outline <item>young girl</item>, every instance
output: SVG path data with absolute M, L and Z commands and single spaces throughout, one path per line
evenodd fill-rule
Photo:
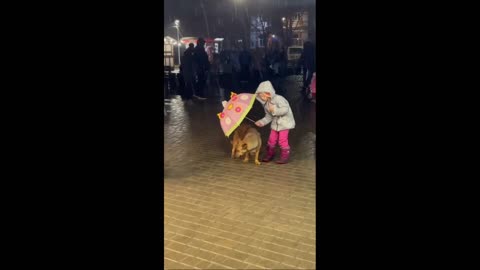
M 281 149 L 281 158 L 275 163 L 282 164 L 287 163 L 290 155 L 290 147 L 288 141 L 289 130 L 295 128 L 295 123 L 292 111 L 287 100 L 283 97 L 275 94 L 275 91 L 270 81 L 264 81 L 259 86 L 256 92 L 258 101 L 263 105 L 266 114 L 264 118 L 255 123 L 258 127 L 262 127 L 270 123 L 271 123 L 271 130 L 267 146 L 267 153 L 262 162 L 269 162 L 274 158 L 276 144 L 278 143 Z

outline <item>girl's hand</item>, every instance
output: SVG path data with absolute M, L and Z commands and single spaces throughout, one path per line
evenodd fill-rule
M 257 121 L 256 123 L 255 121 L 255 125 L 259 127 L 263 127 L 263 123 L 262 125 L 261 121 Z

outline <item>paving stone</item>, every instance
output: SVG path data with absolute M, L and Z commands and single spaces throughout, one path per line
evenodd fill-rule
M 171 259 L 167 259 L 169 258 L 165 259 L 164 264 L 165 269 L 185 269 L 185 265 L 182 264 L 178 262 L 170 260 Z
M 199 250 L 196 255 L 196 257 L 200 258 L 201 259 L 209 261 L 215 257 L 216 255 L 215 253 L 203 250 Z
M 223 255 L 217 254 L 217 255 L 211 258 L 210 260 L 215 263 L 222 265 L 225 265 L 224 262 L 225 261 L 229 258 Z
M 316 269 L 316 264 L 314 263 L 303 261 L 302 261 L 296 266 L 300 269 L 307 269 L 309 270 Z
M 214 270 L 221 269 L 235 269 L 233 268 L 228 266 L 224 266 L 224 265 L 212 262 L 207 268 L 208 269 L 216 269 Z
M 295 258 L 290 257 L 286 257 L 285 259 L 281 261 L 281 263 L 290 267 L 296 268 L 297 265 L 300 264 L 301 261 Z
M 187 257 L 180 262 L 183 264 L 194 266 L 200 262 L 201 260 L 197 258 L 190 256 L 188 257 Z
M 234 269 L 245 269 L 245 267 L 249 264 L 241 262 L 236 260 L 228 259 L 224 261 L 221 263 L 227 266 L 232 267 Z
M 315 254 L 316 250 L 315 251 L 315 246 L 311 246 L 300 243 L 299 244 L 296 248 L 298 250 L 303 252 Z
M 199 259 L 197 264 L 194 266 L 201 269 L 208 269 L 207 267 L 212 264 L 211 263 L 210 261 L 201 260 Z
M 178 262 L 181 261 L 187 257 L 188 255 L 184 253 L 179 252 L 171 250 L 170 250 L 171 252 L 166 255 L 165 254 L 165 258 L 172 260 L 170 261 L 174 261 Z
M 313 262 L 315 262 L 315 254 L 308 253 L 300 251 L 295 254 L 296 257 L 301 259 Z

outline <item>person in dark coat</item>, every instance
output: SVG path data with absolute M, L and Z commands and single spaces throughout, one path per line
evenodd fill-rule
M 213 94 L 216 96 L 217 94 L 220 95 L 220 65 L 221 67 L 220 55 L 217 53 L 213 53 L 212 56 L 212 61 L 210 66 L 210 70 L 209 75 L 210 73 L 210 80 L 209 78 L 211 89 L 213 90 Z
M 202 38 L 198 38 L 197 45 L 194 49 L 194 67 L 196 75 L 196 88 L 195 86 L 196 94 L 193 96 L 201 100 L 205 100 L 205 88 L 206 84 L 207 74 L 210 68 L 210 63 L 208 59 L 208 56 L 205 50 L 205 40 Z
M 223 63 L 222 64 L 221 86 L 222 87 L 224 92 L 223 95 L 225 100 L 229 100 L 230 98 L 230 93 L 236 89 L 233 89 L 233 65 L 232 63 L 229 55 L 226 55 Z
M 244 81 L 248 81 L 249 79 L 249 74 L 252 58 L 249 51 L 248 51 L 246 47 L 244 47 L 242 52 L 240 53 L 239 58 L 240 67 L 241 73 L 241 80 Z
M 315 49 L 313 44 L 309 41 L 308 41 L 304 43 L 304 48 L 301 56 L 299 60 L 299 65 L 302 67 L 303 71 L 303 87 L 306 89 L 309 85 L 312 78 L 313 74 L 315 71 Z
M 179 93 L 183 101 L 184 99 L 185 101 L 185 85 L 184 76 L 183 67 L 181 64 L 179 67 L 179 72 L 177 75 L 177 79 L 179 84 L 178 87 Z M 182 58 L 183 60 L 183 55 Z
M 194 82 L 194 44 L 190 43 L 188 48 L 184 53 L 182 64 L 182 67 L 183 79 L 185 83 L 185 86 L 182 97 L 185 100 L 189 103 L 193 102 L 192 101 Z
M 263 56 L 261 51 L 257 46 L 256 48 L 253 55 L 253 67 L 254 73 L 253 71 L 254 76 L 254 80 L 255 84 L 259 84 L 262 80 L 263 82 L 263 75 L 262 70 L 263 72 L 263 66 L 262 62 Z
M 279 71 L 281 77 L 285 77 L 287 72 L 286 73 L 287 67 L 287 55 L 286 51 L 287 51 L 285 47 L 281 47 L 279 55 L 279 60 L 280 64 Z

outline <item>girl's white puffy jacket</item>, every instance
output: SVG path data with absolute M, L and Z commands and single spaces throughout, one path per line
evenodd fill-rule
M 264 126 L 271 123 L 271 129 L 279 131 L 295 128 L 295 122 L 293 114 L 288 102 L 285 98 L 279 95 L 276 95 L 273 86 L 270 81 L 263 81 L 259 86 L 256 91 L 257 96 L 256 98 L 263 106 L 266 114 L 263 119 L 259 120 Z M 270 93 L 271 97 L 270 101 L 265 102 L 259 98 L 258 93 L 265 92 Z M 269 103 L 275 106 L 274 112 L 270 113 L 268 110 Z

